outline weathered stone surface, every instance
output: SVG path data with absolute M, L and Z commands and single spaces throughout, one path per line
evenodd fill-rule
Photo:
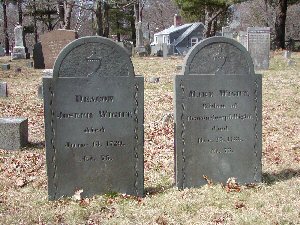
M 44 69 L 45 67 L 44 57 L 42 48 L 42 44 L 39 42 L 34 45 L 33 52 L 34 68 L 37 69 Z
M 196 46 L 186 57 L 184 67 L 184 75 L 177 75 L 175 79 L 175 134 L 176 148 L 175 152 L 176 166 L 176 184 L 179 188 L 196 187 L 206 184 L 206 178 L 216 182 L 226 183 L 229 177 L 235 177 L 240 184 L 261 182 L 262 113 L 261 75 L 255 75 L 253 65 L 250 55 L 243 46 L 234 40 L 222 37 L 213 37 L 205 40 Z M 203 59 L 207 68 L 203 67 Z
M 10 70 L 10 64 L 2 64 L 1 68 L 2 66 L 2 70 Z
M 0 118 L 0 149 L 11 150 L 18 150 L 22 147 L 26 146 L 28 142 L 28 120 L 24 118 Z
M 124 49 L 114 42 L 108 39 L 99 37 L 85 37 L 77 40 L 68 45 L 60 54 L 54 66 L 53 77 L 43 77 L 45 116 L 46 154 L 47 162 L 49 199 L 56 199 L 63 196 L 72 196 L 77 190 L 82 190 L 82 197 L 111 192 L 119 192 L 139 196 L 143 196 L 143 104 L 143 77 L 135 77 L 133 67 L 129 55 Z
M 7 97 L 7 83 L 5 82 L 0 82 L 0 97 Z
M 270 48 L 270 28 L 268 27 L 250 27 L 247 29 L 248 37 L 248 51 L 249 51 L 253 61 L 255 69 L 258 70 L 265 70 L 269 69 Z
M 71 30 L 55 30 L 41 35 L 41 40 L 42 50 L 44 61 L 45 66 L 44 68 L 48 69 L 52 69 L 54 65 L 54 63 L 61 50 L 68 44 L 78 38 L 78 36 L 76 32 Z M 41 64 L 42 66 L 42 61 Z

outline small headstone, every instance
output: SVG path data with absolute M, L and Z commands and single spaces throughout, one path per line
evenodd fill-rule
M 163 59 L 167 59 L 168 53 L 168 47 L 167 43 L 163 43 L 162 45 L 163 49 L 162 52 L 163 50 Z
M 2 70 L 10 70 L 10 64 L 2 64 Z
M 222 37 L 214 37 L 207 39 L 200 43 L 186 56 L 183 74 L 175 77 L 175 110 L 176 184 L 180 189 L 188 187 L 197 187 L 207 183 L 207 179 L 225 184 L 228 179 L 233 177 L 241 184 L 261 182 L 262 132 L 262 76 L 254 74 L 254 68 L 250 55 L 243 46 L 234 40 Z
M 33 68 L 34 64 L 31 60 L 30 62 L 27 62 L 27 67 L 29 68 Z
M 37 69 L 45 69 L 45 65 L 43 53 L 42 46 L 40 42 L 35 44 L 33 50 L 33 54 L 34 68 Z
M 234 33 L 232 28 L 228 26 L 226 27 L 222 27 L 222 36 L 225 37 L 233 39 L 233 33 Z
M 61 50 L 68 44 L 78 38 L 78 36 L 76 32 L 72 30 L 55 30 L 41 35 L 41 48 L 44 60 L 45 67 L 44 68 L 48 69 L 52 69 L 54 65 L 54 63 Z M 42 59 L 40 63 L 42 66 Z
M 0 57 L 6 56 L 5 55 L 5 50 L 0 44 Z
M 297 63 L 293 60 L 289 59 L 287 62 L 287 65 L 290 66 L 295 66 L 296 64 Z
M 250 27 L 247 29 L 248 43 L 248 51 L 249 51 L 253 61 L 255 69 L 258 70 L 265 70 L 269 69 L 270 48 L 270 27 Z
M 158 83 L 160 78 L 158 77 L 150 77 L 149 80 L 150 83 Z
M 7 83 L 5 82 L 0 82 L 0 97 L 7 97 L 8 96 L 7 93 Z
M 285 50 L 284 53 L 284 58 L 288 59 L 291 58 L 291 53 L 292 55 L 291 51 Z
M 75 192 L 80 191 L 82 197 L 113 192 L 119 192 L 139 196 L 143 195 L 144 168 L 143 161 L 143 136 L 144 132 L 143 125 L 143 105 L 144 81 L 143 77 L 135 76 L 132 63 L 126 50 L 110 39 L 99 37 L 86 37 L 77 40 L 65 47 L 56 60 L 53 72 L 53 77 L 44 77 L 43 82 L 45 117 L 46 155 L 48 174 L 48 187 L 49 199 L 57 199 L 63 196 L 73 196 Z
M 42 71 L 42 77 L 53 77 L 53 69 L 46 69 Z
M 28 120 L 24 118 L 0 118 L 0 149 L 11 150 L 18 150 L 22 147 L 26 146 L 28 142 Z
M 13 60 L 18 59 L 26 59 L 26 55 L 25 48 L 23 44 L 23 27 L 21 25 L 17 25 L 14 29 L 15 39 L 15 48 L 14 46 L 13 51 L 11 57 Z

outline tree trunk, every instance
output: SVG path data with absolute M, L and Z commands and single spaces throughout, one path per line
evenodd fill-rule
M 23 23 L 23 19 L 22 4 L 22 0 L 18 0 L 17 2 L 18 12 L 18 21 L 21 26 Z
M 74 1 L 68 1 L 70 2 L 65 2 L 65 16 L 64 21 L 65 19 L 65 24 L 64 29 L 69 30 L 71 29 L 71 15 L 74 4 Z
M 103 36 L 103 26 L 102 11 L 102 3 L 101 1 L 97 1 L 96 6 L 96 12 L 95 10 L 96 20 L 97 26 L 96 31 L 97 35 L 102 36 Z
M 5 52 L 8 57 L 9 53 L 9 42 L 8 31 L 7 10 L 6 1 L 4 0 L 2 4 L 3 10 L 3 22 L 4 22 L 3 26 L 3 30 L 5 38 Z
M 65 10 L 63 0 L 58 0 L 57 3 L 57 11 L 59 18 L 60 28 L 63 28 L 65 25 L 65 19 L 64 21 L 65 14 Z
M 33 17 L 34 33 L 34 37 L 35 43 L 38 43 L 38 39 L 37 26 L 36 11 L 36 0 L 33 0 Z
M 276 8 L 276 12 L 275 31 L 275 37 L 274 41 L 275 47 L 276 49 L 280 48 L 284 49 L 285 47 L 285 27 L 287 12 L 287 0 L 279 0 L 279 2 Z
M 109 6 L 105 1 L 104 4 L 104 19 L 105 23 L 104 30 L 104 35 L 102 36 L 107 37 L 109 36 Z
M 213 21 L 211 20 L 212 16 L 212 9 L 211 11 L 209 7 L 206 7 L 205 14 L 205 20 L 206 34 L 206 38 L 210 37 L 211 36 L 212 24 Z

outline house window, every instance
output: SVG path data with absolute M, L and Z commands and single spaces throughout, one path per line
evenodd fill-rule
M 163 36 L 163 43 L 167 43 L 167 36 Z
M 155 36 L 155 41 L 156 45 L 158 42 L 158 38 L 159 37 Z
M 196 37 L 192 38 L 191 39 L 191 47 L 197 44 L 198 42 L 198 38 L 194 38 Z

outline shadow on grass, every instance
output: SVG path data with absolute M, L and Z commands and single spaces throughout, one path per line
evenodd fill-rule
M 170 189 L 175 186 L 174 185 L 173 183 L 172 185 L 162 186 L 160 185 L 156 187 L 146 187 L 144 191 L 145 195 L 154 195 L 162 193 L 169 189 Z
M 300 177 L 300 170 L 289 169 L 285 169 L 277 173 L 263 173 L 263 182 L 267 184 L 268 185 L 272 185 L 277 182 L 284 181 L 291 179 L 295 177 Z

